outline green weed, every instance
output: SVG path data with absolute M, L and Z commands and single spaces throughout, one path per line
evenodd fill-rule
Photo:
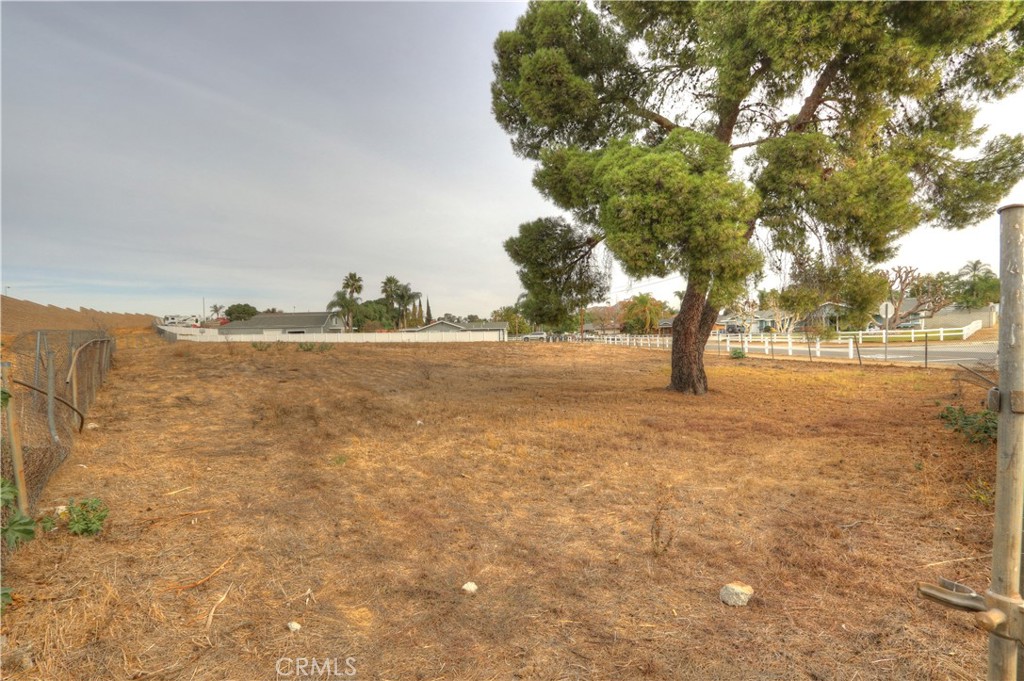
M 998 414 L 986 409 L 973 413 L 966 412 L 962 406 L 947 406 L 938 416 L 946 423 L 948 427 L 956 432 L 961 432 L 973 443 L 988 443 L 996 441 L 998 428 Z
M 68 506 L 68 529 L 71 534 L 78 535 L 96 535 L 103 529 L 103 524 L 109 513 L 109 509 L 98 498 L 89 498 L 76 504 L 74 499 L 70 500 Z

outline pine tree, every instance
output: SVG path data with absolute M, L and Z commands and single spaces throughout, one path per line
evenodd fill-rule
M 884 294 L 884 279 L 858 276 L 894 256 L 896 241 L 923 223 L 957 230 L 987 218 L 1024 174 L 1024 136 L 996 136 L 976 150 L 983 131 L 974 122 L 977 104 L 1004 98 L 1024 83 L 1024 2 L 919 3 L 676 2 L 549 2 L 534 1 L 512 29 L 496 39 L 491 111 L 512 139 L 513 152 L 538 163 L 533 185 L 573 219 L 549 218 L 526 223 L 505 245 L 528 294 L 528 318 L 559 321 L 599 294 L 608 279 L 599 266 L 602 252 L 610 253 L 630 277 L 683 275 L 687 283 L 673 327 L 670 389 L 699 395 L 708 391 L 702 353 L 720 310 L 741 296 L 747 279 L 763 271 L 762 242 L 778 262 L 793 262 L 792 278 L 816 273 L 865 283 L 859 299 Z

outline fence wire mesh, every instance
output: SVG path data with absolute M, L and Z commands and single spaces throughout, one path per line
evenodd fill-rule
M 3 352 L 3 385 L 10 395 L 9 405 L 20 441 L 24 462 L 24 473 L 30 506 L 34 504 L 41 494 L 48 479 L 69 455 L 74 434 L 82 427 L 83 415 L 87 413 L 110 367 L 115 348 L 113 338 L 101 331 L 37 331 L 19 335 Z M 13 464 L 10 440 L 10 422 L 5 411 L 2 426 L 2 452 L 0 456 L 0 473 L 5 478 L 12 480 Z

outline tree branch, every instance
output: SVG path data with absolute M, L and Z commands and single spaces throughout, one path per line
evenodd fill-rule
M 672 131 L 680 126 L 664 116 L 658 113 L 645 108 L 639 105 L 634 102 L 630 102 L 628 107 L 631 112 L 638 116 L 654 123 L 658 125 L 666 131 Z
M 780 135 L 770 135 L 753 141 L 742 143 L 730 145 L 730 149 L 734 150 L 759 145 L 770 140 L 776 139 L 780 137 Z
M 825 94 L 838 75 L 841 67 L 845 61 L 845 55 L 839 54 L 832 58 L 822 71 L 800 110 L 790 126 L 790 132 L 802 132 L 813 120 L 817 110 L 825 99 Z

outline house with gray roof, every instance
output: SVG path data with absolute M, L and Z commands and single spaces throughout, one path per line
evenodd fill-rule
M 341 333 L 345 325 L 337 312 L 303 312 L 301 313 L 270 313 L 258 314 L 250 319 L 231 322 L 219 328 L 219 333 L 227 335 L 238 334 L 261 334 L 265 335 Z
M 415 329 L 409 329 L 405 331 L 409 333 L 432 332 L 446 332 L 457 333 L 491 331 L 496 331 L 500 332 L 502 341 L 507 338 L 508 322 L 502 321 L 492 321 L 462 322 L 456 323 L 444 320 L 437 320 L 437 321 Z

